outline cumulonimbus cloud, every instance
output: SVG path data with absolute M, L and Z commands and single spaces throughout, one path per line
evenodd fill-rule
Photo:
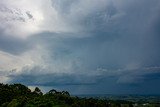
M 67 84 L 71 84 L 72 81 L 75 80 L 74 84 L 94 84 L 100 82 L 98 81 L 106 82 L 108 78 L 112 77 L 116 78 L 115 84 L 124 83 L 137 83 L 137 81 L 142 81 L 146 78 L 150 78 L 148 75 L 159 73 L 159 69 L 152 67 L 159 66 L 159 31 L 156 29 L 159 29 L 159 6 L 160 2 L 157 0 L 150 1 L 142 0 L 141 1 L 137 0 L 132 1 L 124 0 L 62 0 L 64 1 L 56 0 L 45 0 L 47 1 L 39 0 L 1 0 L 0 5 L 0 17 L 1 21 L 0 30 L 0 58 L 4 60 L 0 62 L 1 74 L 5 74 L 2 79 L 8 82 L 23 82 L 29 84 L 27 81 L 33 76 L 36 80 L 33 84 L 46 84 L 50 85 L 55 84 L 63 84 L 65 80 Z M 53 79 L 48 79 L 49 74 L 58 80 Z M 85 76 L 88 80 L 83 81 Z M 39 80 L 38 76 L 44 79 Z M 154 68 L 152 69 L 145 69 L 147 68 Z M 64 80 L 60 78 L 65 77 Z M 73 77 L 80 77 L 78 78 L 71 78 Z

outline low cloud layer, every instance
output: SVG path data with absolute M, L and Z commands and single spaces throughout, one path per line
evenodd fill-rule
M 61 1 L 57 0 L 24 0 L 20 1 L 16 0 L 2 0 L 0 3 L 0 17 L 1 21 L 0 30 L 0 73 L 1 81 L 9 83 L 20 82 L 28 85 L 53 86 L 58 86 L 60 88 L 65 87 L 71 91 L 75 88 L 74 85 L 76 85 L 77 92 L 73 93 L 89 93 L 91 89 L 95 89 L 90 92 L 93 93 L 116 93 L 116 90 L 112 90 L 112 88 L 119 89 L 121 93 L 136 93 L 136 91 L 140 93 L 142 88 L 147 87 L 147 83 L 155 88 L 160 80 L 159 76 L 160 72 L 160 51 L 159 47 L 160 45 L 159 41 L 160 15 L 159 13 L 160 9 L 160 4 L 159 0 L 140 0 L 130 0 L 132 1 L 124 0 L 65 0 Z M 159 86 L 156 91 L 152 88 L 145 91 L 147 93 L 158 93 Z M 98 89 L 99 87 L 99 91 L 95 91 Z

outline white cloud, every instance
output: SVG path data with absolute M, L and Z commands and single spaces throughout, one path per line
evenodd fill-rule
M 4 76 L 11 75 L 18 75 L 22 73 L 23 73 L 23 71 L 23 70 L 27 68 L 28 70 L 28 72 L 26 72 L 24 72 L 26 74 L 29 72 L 29 73 L 31 73 L 30 70 L 31 69 L 36 66 L 41 66 L 42 69 L 44 65 L 43 56 L 42 56 L 44 53 L 41 47 L 36 46 L 35 48 L 29 51 L 25 52 L 20 55 L 12 55 L 12 54 L 1 51 L 0 52 L 0 60 L 1 58 L 0 65 L 0 73 L 6 75 Z
M 39 33 L 44 31 L 59 32 L 63 31 L 61 32 L 69 31 L 69 26 L 66 27 L 65 23 L 63 21 L 51 4 L 52 4 L 50 0 L 44 0 L 46 1 L 40 0 L 20 0 L 22 1 L 16 0 L 5 0 L 7 1 L 2 1 L 0 11 L 1 16 L 0 19 L 2 19 L 1 22 L 3 23 L 3 27 L 1 24 L 0 28 L 3 29 L 6 34 L 13 36 L 17 36 L 20 38 L 25 38 L 32 35 L 36 33 Z M 28 16 L 30 15 L 31 17 Z
M 83 32 L 88 31 L 86 30 L 90 28 L 84 28 L 85 25 L 83 25 L 85 18 L 92 14 L 97 13 L 98 13 L 106 8 L 111 2 L 111 0 L 98 0 L 100 1 L 94 0 L 67 1 L 51 0 L 24 0 L 18 1 L 20 0 L 2 0 L 0 4 L 1 6 L 0 11 L 0 15 L 1 23 L 3 23 L 3 27 L 1 24 L 0 28 L 4 30 L 5 33 L 9 35 L 14 36 L 21 38 L 25 38 L 34 34 L 46 31 L 49 32 L 54 32 L 59 33 L 64 32 L 68 33 Z M 65 4 L 66 3 L 70 4 L 69 5 Z M 68 8 L 64 8 L 67 7 L 68 6 Z
M 61 23 L 63 23 L 58 16 L 56 12 L 52 7 L 50 1 L 50 0 L 43 1 L 41 0 L 29 0 L 31 1 L 25 0 L 20 0 L 22 1 L 16 0 L 7 0 L 5 1 L 3 0 L 0 5 L 1 5 L 0 11 L 1 17 L 0 15 L 1 23 L 3 23 L 0 27 L 2 29 L 4 29 L 4 32 L 9 35 L 13 36 L 17 36 L 21 38 L 25 38 L 31 35 L 39 32 L 48 31 L 59 31 L 60 29 Z M 28 16 L 28 12 L 32 17 L 32 18 Z M 63 32 L 63 29 L 62 30 Z

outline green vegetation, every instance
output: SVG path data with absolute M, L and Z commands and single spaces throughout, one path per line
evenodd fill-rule
M 65 91 L 59 92 L 53 89 L 48 92 L 45 94 L 44 95 L 38 87 L 37 86 L 33 92 L 27 87 L 21 84 L 10 84 L 12 85 L 4 84 L 0 84 L 0 107 L 138 107 L 137 105 L 132 102 L 128 101 L 118 100 L 117 101 L 111 100 L 102 99 L 88 98 L 82 98 L 70 96 L 69 92 Z M 138 106 L 141 107 L 160 107 L 159 105 L 149 104 L 144 105 L 142 104 Z

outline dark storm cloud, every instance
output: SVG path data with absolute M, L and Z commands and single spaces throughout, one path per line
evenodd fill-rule
M 11 84 L 12 83 L 23 83 L 29 85 L 34 85 L 49 86 L 64 85 L 92 85 L 97 83 L 97 80 L 96 82 L 94 77 L 94 80 L 92 76 L 90 79 L 87 79 L 89 77 L 87 77 L 84 75 L 71 75 L 65 74 L 61 75 L 53 74 L 45 74 L 43 75 L 22 75 L 14 76 L 17 78 L 14 78 L 14 77 L 12 74 L 10 77 L 15 79 L 12 80 Z M 49 80 L 46 78 L 50 78 L 50 80 Z M 82 78 L 84 79 L 82 82 Z M 80 78 L 80 80 L 77 79 Z M 91 78 L 93 79 L 92 81 Z
M 74 74 L 62 73 L 43 73 L 48 71 L 45 70 L 47 69 L 41 69 L 41 67 L 37 67 L 39 66 L 35 67 L 31 69 L 30 70 L 31 73 L 28 73 L 28 69 L 27 68 L 23 69 L 23 73 L 19 74 L 14 74 L 8 75 L 9 79 L 10 77 L 12 81 L 9 82 L 12 83 L 22 83 L 28 85 L 32 85 L 49 86 L 54 86 L 61 85 L 59 86 L 66 85 L 89 85 L 98 84 L 96 83 L 102 79 L 100 76 L 95 76 L 83 74 L 79 74 L 73 73 Z M 51 70 L 54 71 L 54 70 L 55 69 Z M 40 73 L 37 73 L 38 72 Z
M 71 38 L 65 39 L 59 43 L 59 45 L 56 49 L 56 53 L 61 57 L 67 55 L 66 51 L 72 53 L 70 58 L 74 58 L 78 57 L 83 64 L 83 67 L 89 71 L 95 70 L 98 67 L 103 67 L 107 69 L 111 69 L 115 68 L 120 69 L 125 69 L 129 74 L 132 69 L 134 73 L 135 68 L 137 73 L 135 74 L 131 72 L 131 76 L 136 75 L 135 78 L 130 81 L 131 83 L 136 81 L 136 78 L 142 79 L 145 78 L 145 70 L 142 69 L 145 67 L 160 66 L 159 52 L 160 52 L 159 48 L 159 44 L 158 40 L 160 39 L 157 35 L 154 30 L 158 23 L 155 24 L 155 20 L 159 21 L 157 13 L 160 10 L 159 5 L 159 1 L 155 0 L 153 1 L 131 1 L 126 5 L 119 10 L 113 3 L 108 7 L 96 14 L 95 13 L 91 14 L 82 21 L 87 22 L 88 26 L 84 25 L 87 29 L 92 29 L 90 33 L 92 36 L 84 38 L 79 39 L 75 38 Z M 102 20 L 105 16 L 106 13 L 110 17 L 107 21 Z M 123 14 L 114 19 L 113 16 L 120 13 L 117 12 L 122 12 Z M 65 51 L 60 51 L 59 48 L 60 48 Z M 146 76 L 147 79 L 151 77 Z M 138 74 L 140 77 L 136 77 Z M 108 75 L 106 72 L 106 77 Z M 122 78 L 121 76 L 117 78 Z M 152 70 L 150 74 L 152 74 Z M 59 59 L 61 58 L 56 58 Z M 128 80 L 123 80 L 126 81 Z
M 147 87 L 148 89 L 147 83 L 155 88 L 160 80 L 159 76 L 160 72 L 160 41 L 159 33 L 160 25 L 159 15 L 160 7 L 160 0 L 143 0 L 139 1 L 139 0 L 130 1 L 126 0 L 114 1 L 110 0 L 110 2 L 101 0 L 107 4 L 103 8 L 95 7 L 89 8 L 89 4 L 86 4 L 91 2 L 68 0 L 70 1 L 56 1 L 56 0 L 52 2 L 52 6 L 56 9 L 60 16 L 72 26 L 80 25 L 83 32 L 69 33 L 42 32 L 28 38 L 28 43 L 3 38 L 0 38 L 1 49 L 10 53 L 23 52 L 28 48 L 28 44 L 34 42 L 35 40 L 36 44 L 41 44 L 45 45 L 44 51 L 47 51 L 47 57 L 45 57 L 46 53 L 44 55 L 46 68 L 30 69 L 24 70 L 21 74 L 15 75 L 10 75 L 11 81 L 9 82 L 21 82 L 30 85 L 46 85 L 50 86 L 55 85 L 76 85 L 80 88 L 79 92 L 84 92 L 88 93 L 92 90 L 92 93 L 99 93 L 100 91 L 105 93 L 110 92 L 114 93 L 118 91 L 121 93 L 141 93 L 142 88 Z M 155 89 L 151 88 L 151 91 L 149 92 L 149 89 L 143 92 L 143 93 L 159 93 L 160 86 Z M 13 45 L 6 45 L 10 40 Z M 76 11 L 77 7 L 79 7 L 81 11 Z M 84 9 L 78 6 L 84 6 Z M 106 91 L 107 88 L 110 91 Z M 75 27 L 76 29 L 79 27 Z

